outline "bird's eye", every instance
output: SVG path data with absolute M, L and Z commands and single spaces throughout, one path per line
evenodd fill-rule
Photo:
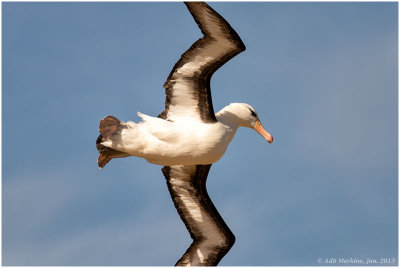
M 257 115 L 255 111 L 249 108 L 249 109 L 251 112 L 252 116 L 257 117 Z

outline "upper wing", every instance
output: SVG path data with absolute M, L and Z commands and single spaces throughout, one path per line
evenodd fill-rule
M 194 166 L 165 166 L 162 170 L 167 182 L 168 187 L 171 197 L 180 216 L 194 241 L 186 252 L 176 264 L 178 266 L 216 266 L 233 245 L 235 238 L 209 198 L 206 188 L 206 181 L 211 165 L 198 165 Z
M 204 2 L 184 2 L 201 30 L 204 36 L 198 40 L 183 54 L 170 73 L 168 78 L 164 86 L 166 93 L 165 109 L 159 116 L 160 118 L 172 120 L 179 117 L 186 116 L 196 117 L 206 123 L 216 122 L 212 101 L 210 87 L 210 80 L 213 73 L 220 67 L 236 55 L 245 50 L 245 46 L 238 35 L 228 23 L 216 12 Z

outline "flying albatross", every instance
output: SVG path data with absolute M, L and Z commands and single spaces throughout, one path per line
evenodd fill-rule
M 185 2 L 187 7 L 204 36 L 198 40 L 183 54 L 170 73 L 164 86 L 166 95 L 165 109 L 157 118 L 138 113 L 142 120 L 138 123 L 130 122 L 123 122 L 112 116 L 107 116 L 100 121 L 99 129 L 100 135 L 95 143 L 100 154 L 97 161 L 101 170 L 112 158 L 132 156 L 141 157 L 154 164 L 163 165 L 162 171 L 166 179 L 168 188 L 176 209 L 194 241 L 175 265 L 179 266 L 216 266 L 234 244 L 235 238 L 209 198 L 206 188 L 206 181 L 211 165 L 222 157 L 239 127 L 253 128 L 265 138 L 270 144 L 273 140 L 272 136 L 264 129 L 254 108 L 245 103 L 232 103 L 215 114 L 213 108 L 210 87 L 210 79 L 214 72 L 233 57 L 245 50 L 245 46 L 238 35 L 220 15 L 204 2 Z

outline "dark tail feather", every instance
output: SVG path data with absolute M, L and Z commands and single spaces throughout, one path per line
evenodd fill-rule
M 121 126 L 122 122 L 118 119 L 116 117 L 112 116 L 109 115 L 101 120 L 99 126 L 99 131 L 102 137 L 107 138 L 111 136 L 117 132 Z
M 121 128 L 122 122 L 113 116 L 107 116 L 100 121 L 99 128 L 100 135 L 98 137 L 96 141 L 96 147 L 99 153 L 100 153 L 97 160 L 98 165 L 101 170 L 111 159 L 125 157 L 129 156 L 129 154 L 107 147 L 101 144 L 103 140 L 113 135 Z
M 115 158 L 119 158 L 131 156 L 129 154 L 110 148 L 107 147 L 101 144 L 103 140 L 103 136 L 99 135 L 96 141 L 96 147 L 99 153 L 100 153 L 97 160 L 98 165 L 101 170 L 111 159 Z
M 97 160 L 98 165 L 100 169 L 104 169 L 103 168 L 112 158 L 110 156 L 106 155 L 100 153 Z

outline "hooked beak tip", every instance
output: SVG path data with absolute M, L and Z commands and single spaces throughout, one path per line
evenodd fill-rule
M 257 121 L 254 127 L 255 130 L 261 135 L 271 144 L 273 141 L 273 136 L 264 129 L 260 121 Z

